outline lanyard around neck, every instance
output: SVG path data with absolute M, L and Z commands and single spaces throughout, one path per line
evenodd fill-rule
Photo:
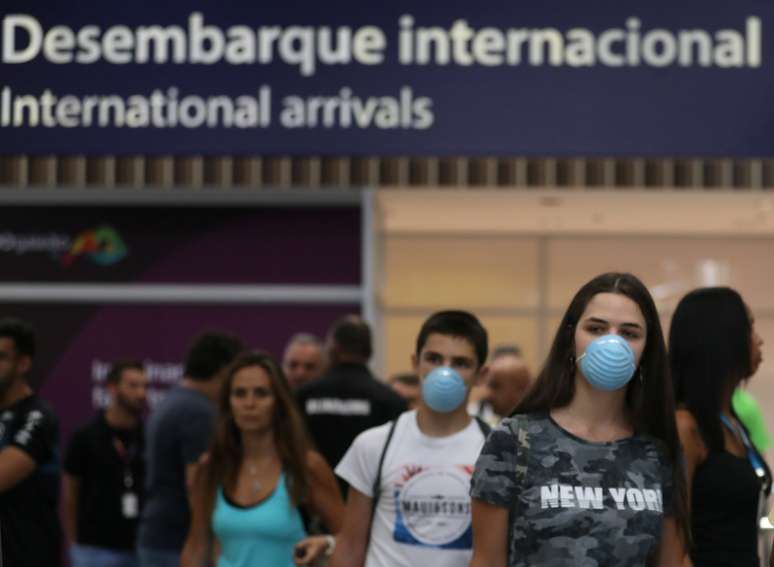
M 721 413 L 720 417 L 723 423 L 732 434 L 739 434 L 745 447 L 748 460 L 750 463 L 756 475 L 760 480 L 764 480 L 766 476 L 766 471 L 764 466 L 753 446 L 743 427 L 737 428 L 727 416 Z

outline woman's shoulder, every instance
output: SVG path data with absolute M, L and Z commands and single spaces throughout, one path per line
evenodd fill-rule
M 652 459 L 662 463 L 668 464 L 670 461 L 670 452 L 665 441 L 658 437 L 647 433 L 637 433 L 632 437 L 622 442 L 622 446 L 633 443 L 635 444 L 634 453 L 648 459 Z
M 528 443 L 527 439 L 531 436 L 538 434 L 548 425 L 548 415 L 544 412 L 536 412 L 532 413 L 515 414 L 501 420 L 499 424 L 494 428 L 490 436 L 511 438 L 513 442 L 517 442 Z
M 549 419 L 548 412 L 530 412 L 524 413 L 514 414 L 501 420 L 500 424 L 511 427 L 520 426 L 528 426 L 542 423 Z
M 687 408 L 678 408 L 675 413 L 675 417 L 678 435 L 681 443 L 686 450 L 694 448 L 703 450 L 705 446 L 698 422 L 693 414 Z
M 689 430 L 694 429 L 698 430 L 698 424 L 695 417 L 690 410 L 684 407 L 678 407 L 675 412 L 675 418 L 679 434 L 683 430 Z
M 687 408 L 677 408 L 675 415 L 678 435 L 686 458 L 693 461 L 700 462 L 706 459 L 708 455 L 708 449 L 701 432 L 698 422 L 693 414 Z

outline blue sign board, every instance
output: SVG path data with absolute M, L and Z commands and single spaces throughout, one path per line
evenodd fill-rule
M 0 154 L 423 155 L 644 156 L 767 156 L 774 155 L 774 34 L 774 4 L 760 0 L 653 2 L 552 0 L 532 3 L 499 0 L 363 3 L 352 0 L 263 2 L 69 2 L 5 0 L 0 15 Z

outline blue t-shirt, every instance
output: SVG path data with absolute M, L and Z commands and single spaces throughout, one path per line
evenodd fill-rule
M 300 512 L 292 503 L 286 488 L 285 475 L 281 473 L 275 490 L 266 498 L 253 506 L 245 507 L 231 502 L 224 494 L 222 488 L 218 489 L 212 524 L 213 531 L 219 542 L 221 553 L 217 567 L 253 567 L 257 565 L 264 565 L 274 567 L 294 567 L 294 546 L 306 536 Z
M 203 452 L 207 449 L 214 425 L 215 405 L 203 394 L 190 388 L 178 387 L 171 390 L 150 417 L 145 431 L 146 467 L 146 498 L 138 535 L 139 547 L 161 550 L 181 551 L 188 533 L 190 520 L 185 473 L 186 465 L 197 462 Z

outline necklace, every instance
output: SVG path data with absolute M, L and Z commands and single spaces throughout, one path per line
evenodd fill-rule
M 262 483 L 256 478 L 251 478 L 253 488 L 256 493 L 260 492 L 262 488 Z M 248 470 L 249 474 L 253 477 L 257 477 L 257 468 L 252 464 L 248 464 Z

